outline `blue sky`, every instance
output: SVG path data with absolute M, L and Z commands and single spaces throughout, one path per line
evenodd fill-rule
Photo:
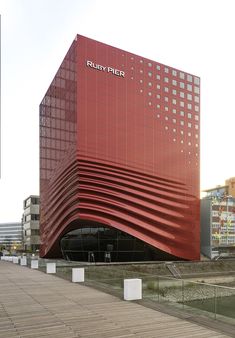
M 225 179 L 235 175 L 235 159 L 232 149 L 234 137 L 234 104 L 235 52 L 233 47 L 235 26 L 233 4 L 233 0 L 148 0 L 142 1 L 134 0 L 0 0 L 0 12 L 2 16 L 2 140 L 2 176 L 0 182 L 0 222 L 9 221 L 20 221 L 23 201 L 29 194 L 39 194 L 39 147 L 38 108 L 41 100 L 73 39 L 77 33 L 177 68 L 201 77 L 201 189 L 206 189 L 218 184 L 223 184 Z

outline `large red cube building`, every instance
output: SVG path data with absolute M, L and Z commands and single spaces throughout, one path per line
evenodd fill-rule
M 200 258 L 199 231 L 199 124 L 200 98 L 200 79 L 196 76 L 82 36 L 77 35 L 54 78 L 40 106 L 40 152 L 41 248 L 40 253 L 42 257 L 59 257 L 63 254 L 65 258 L 91 261 L 114 260 L 146 260 L 166 258 L 196 260 Z

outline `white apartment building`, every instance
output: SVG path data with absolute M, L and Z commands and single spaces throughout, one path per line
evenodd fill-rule
M 22 219 L 23 223 L 23 232 L 24 246 L 24 250 L 29 251 L 35 252 L 35 251 L 39 250 L 40 244 L 39 222 L 39 196 L 35 195 L 30 195 L 29 197 L 24 200 L 23 205 L 24 211 Z

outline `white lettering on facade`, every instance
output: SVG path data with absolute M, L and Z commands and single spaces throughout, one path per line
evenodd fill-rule
M 123 77 L 124 79 L 125 75 L 125 72 L 111 67 L 108 67 L 97 64 L 91 61 L 87 60 L 86 62 L 86 66 L 97 70 L 105 72 L 110 73 L 119 77 Z

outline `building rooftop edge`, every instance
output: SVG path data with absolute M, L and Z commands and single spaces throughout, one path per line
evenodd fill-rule
M 151 58 L 134 53 L 131 52 L 122 48 L 117 47 L 101 41 L 91 38 L 81 34 L 76 34 L 74 41 L 78 42 L 79 41 L 79 37 L 87 39 L 100 43 L 109 47 L 111 47 L 117 49 L 126 53 L 128 53 L 135 56 L 140 57 L 149 61 L 155 62 L 158 63 L 163 66 L 166 67 L 180 71 L 189 75 L 191 75 L 200 79 L 200 84 L 201 82 L 201 77 L 197 75 L 184 70 L 178 68 L 173 66 L 170 66 L 161 62 L 154 60 Z
M 224 185 L 222 186 L 223 185 L 212 188 L 203 190 L 203 192 L 207 192 L 222 189 L 220 188 L 225 188 L 230 187 L 228 185 Z

